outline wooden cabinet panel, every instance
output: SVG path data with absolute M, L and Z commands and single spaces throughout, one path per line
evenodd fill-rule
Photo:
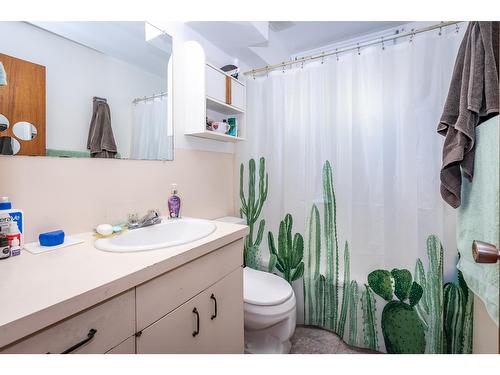
M 222 278 L 230 273 L 243 264 L 243 240 L 241 239 L 219 249 L 143 284 L 136 288 L 137 310 L 137 330 L 141 330 L 159 319 Z
M 34 125 L 37 130 L 37 135 L 32 141 L 16 138 L 21 145 L 20 152 L 16 155 L 36 155 L 41 156 L 46 154 L 46 70 L 44 66 L 3 54 L 0 53 L 0 60 L 3 64 L 7 75 L 7 86 L 0 86 L 0 113 L 7 117 L 10 123 L 9 129 L 0 133 L 0 136 L 9 136 L 14 137 L 13 128 L 14 124 L 20 122 L 28 122 Z
M 136 341 L 137 353 L 141 354 L 156 353 L 243 353 L 243 333 L 244 329 L 243 320 L 243 277 L 242 268 L 240 267 L 214 285 L 193 298 L 141 332 Z M 217 301 L 217 317 L 211 319 L 215 312 L 215 302 L 211 297 L 213 293 Z
M 0 349 L 0 353 L 11 354 L 30 354 L 61 353 L 87 338 L 88 333 L 92 329 L 96 330 L 95 334 L 92 339 L 71 353 L 77 354 L 88 353 L 101 354 L 106 352 L 135 333 L 135 308 L 134 289 L 122 294 L 93 307 L 32 335 L 25 339 L 4 348 Z

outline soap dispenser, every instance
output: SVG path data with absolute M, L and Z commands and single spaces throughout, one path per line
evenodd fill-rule
M 172 184 L 171 190 L 171 194 L 172 194 L 168 200 L 168 207 L 170 218 L 179 218 L 180 216 L 180 212 L 181 200 L 179 196 L 176 194 L 178 193 L 176 184 Z

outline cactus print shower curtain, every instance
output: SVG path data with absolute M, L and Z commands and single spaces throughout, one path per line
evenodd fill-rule
M 251 230 L 245 242 L 245 265 L 281 275 L 293 286 L 297 299 L 297 319 L 299 323 L 321 327 L 335 332 L 351 345 L 392 353 L 471 353 L 472 317 L 472 295 L 456 270 L 455 213 L 441 199 L 439 189 L 442 138 L 435 133 L 447 92 L 456 54 L 464 32 L 464 26 L 456 33 L 454 28 L 420 34 L 410 40 L 401 40 L 382 49 L 376 46 L 315 63 L 247 80 L 247 139 L 237 147 L 237 160 L 240 165 L 238 205 Z

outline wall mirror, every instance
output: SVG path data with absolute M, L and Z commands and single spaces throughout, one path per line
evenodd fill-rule
M 0 22 L 0 37 L 0 51 L 0 154 L 43 156 L 108 158 L 151 160 L 173 160 L 172 87 L 172 37 L 148 22 L 103 22 Z

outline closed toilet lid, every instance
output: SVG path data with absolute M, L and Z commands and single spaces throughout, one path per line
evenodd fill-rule
M 281 304 L 292 296 L 293 291 L 289 283 L 279 276 L 266 272 L 258 271 L 245 266 L 244 271 L 244 302 L 250 304 L 255 305 L 268 306 Z

